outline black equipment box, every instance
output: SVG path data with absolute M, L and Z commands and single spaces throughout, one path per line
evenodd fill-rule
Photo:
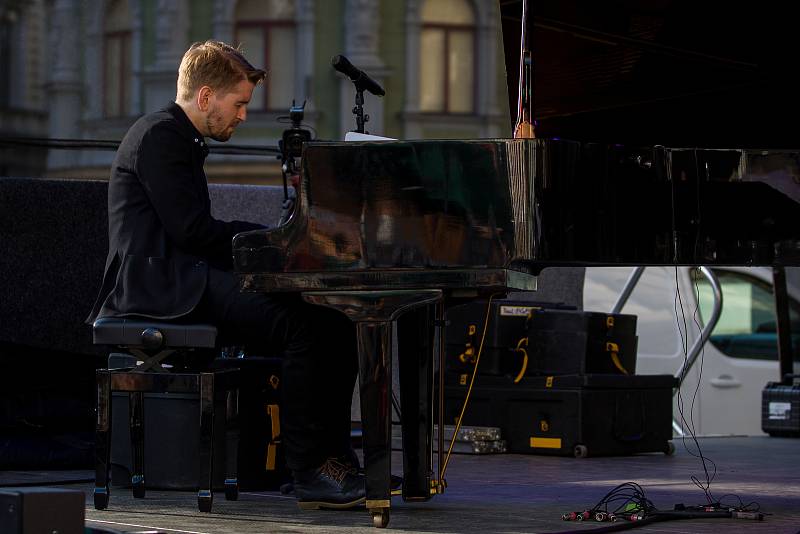
M 524 301 L 499 301 L 492 302 L 489 314 L 489 323 L 478 370 L 478 375 L 522 377 L 527 376 L 567 374 L 635 374 L 637 343 L 635 315 L 611 314 L 579 311 L 565 306 Z M 471 303 L 451 308 L 448 312 L 446 372 L 471 372 L 480 346 L 487 306 L 486 301 L 476 301 Z
M 199 401 L 197 395 L 187 394 L 143 393 L 144 431 L 144 473 L 146 489 L 197 490 L 199 475 Z M 111 446 L 111 486 L 130 487 L 132 463 L 129 418 L 129 395 L 124 392 L 113 392 L 111 402 L 112 409 L 111 420 L 112 441 Z M 225 433 L 223 417 L 216 416 L 213 425 L 213 439 L 214 461 L 212 479 L 214 490 L 224 490 L 228 459 L 220 451 L 230 451 L 237 441 L 234 433 Z M 227 406 L 218 402 L 214 409 L 217 414 L 223 414 Z
M 762 392 L 762 430 L 772 436 L 800 436 L 800 383 L 789 384 L 780 382 L 769 382 Z
M 277 490 L 285 483 L 291 480 L 291 474 L 285 463 L 284 449 L 281 437 L 280 412 L 282 365 L 283 359 L 274 357 L 260 357 L 249 356 L 242 358 L 218 358 L 211 367 L 222 368 L 237 368 L 241 370 L 238 411 L 239 415 L 238 479 L 241 489 Z
M 42 534 L 46 533 L 75 534 L 83 534 L 85 518 L 85 495 L 83 491 L 41 487 L 8 487 L 0 489 L 0 534 Z
M 476 380 L 462 424 L 500 427 L 509 452 L 583 457 L 587 456 L 620 455 L 648 452 L 672 453 L 672 394 L 678 380 L 670 375 L 646 375 L 630 376 L 606 375 L 567 375 L 526 377 L 517 383 L 506 377 L 480 377 Z M 445 422 L 452 423 L 459 416 L 471 375 L 445 373 Z
M 240 388 L 238 394 L 238 441 L 236 471 L 240 488 L 247 490 L 275 490 L 291 478 L 285 463 L 280 435 L 280 422 L 279 409 L 281 362 L 279 358 L 246 357 L 242 358 L 220 358 L 213 361 L 212 369 L 240 369 Z M 156 394 L 144 394 L 144 454 L 146 488 L 185 490 L 197 489 L 198 480 L 199 450 L 199 400 L 195 394 Z M 115 485 L 130 486 L 131 450 L 128 416 L 128 393 L 114 392 L 112 398 L 112 480 Z M 223 490 L 228 460 L 220 452 L 237 446 L 236 432 L 225 432 L 223 415 L 229 407 L 220 402 L 215 408 L 214 435 L 214 462 L 212 478 L 215 489 Z

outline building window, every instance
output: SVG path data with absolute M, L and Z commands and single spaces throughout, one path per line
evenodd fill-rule
M 131 40 L 130 13 L 127 0 L 112 0 L 107 5 L 104 21 L 103 47 L 104 83 L 104 117 L 118 117 L 130 115 L 130 99 L 132 79 L 131 56 Z
M 420 60 L 420 111 L 430 113 L 474 113 L 476 88 L 475 71 L 475 12 L 470 0 L 424 0 L 421 11 Z
M 295 15 L 295 0 L 240 0 L 237 5 L 235 14 L 236 28 L 235 41 L 239 43 L 245 55 L 252 64 L 258 68 L 266 68 L 269 73 L 264 83 L 254 89 L 249 110 L 285 110 L 290 107 L 294 94 L 295 66 L 296 62 Z
M 0 10 L 0 108 L 10 108 L 10 103 L 11 81 L 12 77 L 11 72 L 11 36 L 12 28 L 17 16 L 15 12 L 10 10 L 8 11 Z

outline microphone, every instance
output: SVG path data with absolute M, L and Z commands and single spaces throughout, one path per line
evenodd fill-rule
M 383 88 L 363 71 L 352 65 L 348 59 L 342 55 L 337 55 L 332 57 L 331 63 L 334 69 L 348 76 L 354 83 L 357 89 L 366 90 L 377 96 L 384 96 L 385 92 Z

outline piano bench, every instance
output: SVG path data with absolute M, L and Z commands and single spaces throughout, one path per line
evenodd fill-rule
M 113 392 L 128 392 L 128 415 L 130 428 L 132 461 L 131 480 L 134 498 L 143 498 L 145 494 L 144 461 L 144 393 L 175 394 L 193 394 L 199 397 L 199 440 L 198 509 L 210 513 L 213 500 L 214 441 L 225 443 L 226 439 L 214 440 L 214 419 L 218 414 L 224 418 L 224 424 L 215 427 L 235 432 L 233 412 L 229 418 L 228 408 L 237 405 L 228 398 L 238 393 L 238 369 L 219 370 L 208 372 L 171 372 L 169 367 L 161 363 L 169 355 L 203 349 L 214 349 L 218 329 L 212 325 L 200 324 L 179 324 L 143 319 L 113 318 L 98 318 L 93 325 L 93 337 L 95 345 L 109 345 L 126 350 L 133 355 L 129 359 L 131 364 L 138 357 L 136 364 L 129 368 L 97 370 L 96 481 L 94 492 L 94 505 L 96 509 L 106 509 L 110 495 L 111 439 L 111 401 Z M 236 500 L 238 496 L 238 481 L 236 473 L 236 445 L 221 451 L 226 460 L 224 491 L 227 500 Z M 219 414 L 214 413 L 216 404 L 227 408 L 218 410 Z

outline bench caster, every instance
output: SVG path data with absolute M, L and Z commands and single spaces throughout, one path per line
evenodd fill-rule
M 109 494 L 107 490 L 102 488 L 95 488 L 94 493 L 94 505 L 95 509 L 100 510 L 106 509 L 109 501 Z
M 234 501 L 238 500 L 239 492 L 238 481 L 235 479 L 226 479 L 224 485 L 225 499 L 230 501 Z
M 134 498 L 140 499 L 145 497 L 146 492 L 143 477 L 134 476 L 132 479 L 132 493 Z
M 200 512 L 210 513 L 212 508 L 213 498 L 212 494 L 207 491 L 200 491 L 197 498 L 198 508 Z

